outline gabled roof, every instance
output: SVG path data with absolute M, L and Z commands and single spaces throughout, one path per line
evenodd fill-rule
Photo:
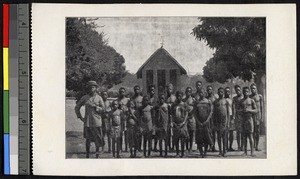
M 141 78 L 142 76 L 142 71 L 145 66 L 153 59 L 153 57 L 159 53 L 163 53 L 162 54 L 167 56 L 176 63 L 176 66 L 177 64 L 180 69 L 182 75 L 183 74 L 187 74 L 186 70 L 179 64 L 177 60 L 170 55 L 169 52 L 162 47 L 158 49 L 146 60 L 146 61 L 138 70 L 136 74 L 137 74 L 137 78 Z

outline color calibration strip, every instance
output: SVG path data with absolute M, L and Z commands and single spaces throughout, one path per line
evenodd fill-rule
M 19 46 L 18 39 L 18 18 L 17 20 L 18 12 L 18 4 L 10 4 L 9 7 L 9 114 L 9 124 L 10 130 L 9 128 L 10 144 L 10 175 L 19 174 L 18 169 L 18 133 L 18 110 L 19 112 L 18 103 L 18 93 L 19 89 L 18 84 L 18 50 Z
M 3 87 L 4 85 L 3 94 L 3 116 L 4 136 L 4 174 L 10 174 L 10 146 L 9 125 L 9 5 L 7 4 L 3 4 Z

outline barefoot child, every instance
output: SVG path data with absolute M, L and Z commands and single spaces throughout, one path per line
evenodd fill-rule
M 226 143 L 226 147 L 227 151 L 234 151 L 234 149 L 232 147 L 234 136 L 233 135 L 235 128 L 235 127 L 232 110 L 232 106 L 233 102 L 230 96 L 231 94 L 231 89 L 228 87 L 226 87 L 225 90 L 225 97 L 223 97 L 227 100 L 229 105 L 228 104 L 229 113 L 228 120 L 228 124 L 227 129 L 228 129 L 226 137 L 227 142 Z
M 213 112 L 214 118 L 213 116 L 214 122 L 214 126 L 217 132 L 217 138 L 219 150 L 219 156 L 221 156 L 225 157 L 226 151 L 226 140 L 228 121 L 229 111 L 228 107 L 229 105 L 228 101 L 224 98 L 224 90 L 221 86 L 218 90 L 218 94 L 219 98 L 213 102 Z
M 253 118 L 253 114 L 256 114 L 257 112 L 256 104 L 254 100 L 249 97 L 249 93 L 250 93 L 249 87 L 245 87 L 243 88 L 243 92 L 244 98 L 241 100 L 240 105 L 242 106 L 240 106 L 242 118 L 242 127 L 244 154 L 246 157 L 247 153 L 247 137 L 249 140 L 251 152 L 251 156 L 254 156 L 253 149 L 253 135 L 254 129 Z
M 127 132 L 126 119 L 127 119 L 126 115 L 128 110 L 127 105 L 127 104 L 129 100 L 130 99 L 125 96 L 126 92 L 126 91 L 124 87 L 121 87 L 119 90 L 119 94 L 118 99 L 119 109 L 122 110 L 123 114 L 121 121 L 122 122 L 121 129 L 122 131 L 120 141 L 121 139 L 121 143 L 120 145 L 122 150 L 123 139 L 124 139 L 125 147 L 125 152 L 127 152 L 128 146 L 128 139 Z
M 257 88 L 256 84 L 252 84 L 250 87 L 251 89 L 251 93 L 250 98 L 251 98 L 255 101 L 257 109 L 257 113 L 253 115 L 254 119 L 254 137 L 253 135 L 254 141 L 254 147 L 256 151 L 257 151 L 261 150 L 258 147 L 259 143 L 260 131 L 261 124 L 263 123 L 263 97 L 262 95 L 257 93 Z
M 210 122 L 210 129 L 212 136 L 212 145 L 210 145 L 210 148 L 212 152 L 216 152 L 215 146 L 216 138 L 216 132 L 213 121 L 215 120 L 211 119 Z M 206 98 L 211 101 L 212 105 L 213 103 L 217 98 L 215 96 L 213 88 L 211 85 L 208 85 L 206 89 L 207 94 Z
M 205 90 L 204 89 L 200 89 L 199 95 L 199 99 L 196 103 L 195 110 L 194 115 L 195 113 L 196 125 L 196 140 L 198 147 L 199 148 L 201 157 L 203 158 L 206 156 L 207 148 L 208 150 L 208 145 L 212 145 L 212 140 L 209 126 L 212 115 L 212 109 L 213 109 L 211 101 L 205 98 L 204 99 L 205 94 Z M 204 152 L 203 150 L 204 147 Z
M 137 126 L 138 127 L 137 115 L 137 111 L 135 109 L 135 104 L 132 100 L 128 102 L 128 109 L 127 113 L 129 113 L 125 116 L 127 116 L 127 126 L 128 138 L 130 153 L 131 154 L 130 157 L 136 157 L 136 151 L 138 147 L 137 132 L 138 130 Z
M 120 158 L 120 155 L 119 155 L 121 148 L 121 138 L 122 128 L 121 130 L 122 120 L 121 122 L 122 111 L 118 108 L 118 104 L 119 105 L 117 100 L 114 100 L 112 103 L 112 110 L 109 115 L 110 121 L 111 131 L 112 145 L 113 157 L 115 157 L 115 153 L 117 153 L 117 158 Z
M 174 146 L 173 131 L 173 117 L 171 111 L 176 100 L 176 96 L 173 93 L 173 88 L 174 88 L 172 84 L 170 82 L 167 86 L 167 93 L 166 102 L 168 106 L 169 112 L 169 125 L 168 136 L 168 140 L 169 150 L 172 151 L 174 150 Z
M 111 143 L 110 130 L 109 113 L 111 110 L 111 103 L 108 99 L 107 101 L 108 95 L 106 91 L 102 91 L 104 92 L 101 92 L 101 94 L 104 104 L 104 109 L 102 117 L 103 121 L 103 125 L 102 123 L 103 129 L 103 138 L 106 134 L 107 137 L 108 145 L 108 152 L 111 153 Z
M 156 134 L 158 138 L 159 142 L 160 151 L 160 155 L 162 158 L 162 151 L 163 146 L 162 144 L 164 141 L 164 147 L 165 151 L 164 156 L 165 158 L 167 156 L 168 136 L 169 117 L 168 110 L 168 105 L 164 102 L 165 100 L 165 96 L 164 94 L 160 94 L 159 97 L 159 103 L 156 115 L 157 121 L 156 125 L 157 129 Z
M 142 105 L 142 101 L 143 97 L 141 95 L 140 87 L 141 86 L 137 85 L 135 86 L 134 87 L 134 94 L 132 98 L 130 99 L 133 100 L 135 103 L 135 109 L 139 109 Z M 136 145 L 138 145 L 137 148 L 138 151 L 141 151 L 142 137 L 141 132 L 140 134 L 140 130 L 136 131 L 136 132 L 138 144 Z M 140 121 L 140 119 L 137 120 Z
M 158 140 L 156 134 L 156 129 L 155 122 L 156 124 L 155 114 L 155 110 L 152 110 L 152 122 L 153 124 L 152 137 L 151 137 L 154 142 L 153 143 L 154 146 L 152 147 L 153 151 L 157 152 L 157 148 Z M 154 85 L 150 85 L 149 88 L 149 97 L 150 97 L 149 101 L 149 105 L 153 107 L 153 108 L 157 106 L 157 101 L 155 93 L 155 87 Z M 152 140 L 151 143 L 152 145 Z
M 188 116 L 188 120 L 187 125 L 189 136 L 189 140 L 187 140 L 186 144 L 186 148 L 190 153 L 192 150 L 192 149 L 194 137 L 195 132 L 196 128 L 196 122 L 193 113 L 189 113 Z M 188 106 L 189 109 L 190 107 L 190 111 L 193 111 L 194 104 L 195 102 L 195 98 L 192 97 L 192 89 L 191 87 L 187 87 L 185 93 L 186 95 L 184 100 L 183 100 Z
M 236 135 L 238 148 L 239 151 L 242 151 L 241 138 L 241 116 L 240 107 L 240 103 L 243 98 L 241 88 L 239 85 L 235 85 L 234 89 L 235 87 L 236 96 L 233 97 L 233 118 L 235 122 Z
M 184 155 L 185 142 L 187 141 L 189 136 L 187 128 L 187 120 L 189 112 L 190 112 L 187 105 L 182 101 L 183 97 L 183 93 L 181 91 L 177 91 L 176 94 L 176 100 L 177 100 L 173 107 L 172 111 L 174 131 L 174 140 L 176 148 L 176 156 L 179 156 L 179 140 L 181 143 L 181 157 L 185 156 Z
M 150 104 L 149 106 L 149 98 L 148 96 L 144 96 L 143 98 L 142 105 L 139 109 L 139 115 L 141 120 L 140 125 L 141 123 L 141 130 L 143 137 L 143 143 L 144 157 L 149 157 L 151 153 L 151 144 L 153 128 L 152 119 L 152 112 L 153 108 Z M 147 153 L 147 145 L 148 147 L 148 156 Z

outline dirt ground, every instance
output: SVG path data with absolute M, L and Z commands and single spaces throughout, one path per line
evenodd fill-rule
M 85 140 L 83 137 L 83 123 L 78 119 L 76 117 L 74 110 L 75 104 L 75 100 L 66 100 L 66 158 L 85 158 Z M 266 136 L 262 135 L 260 138 L 259 149 L 260 147 L 261 151 L 255 151 L 255 157 L 243 156 L 243 152 L 239 151 L 227 152 L 227 156 L 223 159 L 228 159 L 255 158 L 266 158 Z M 193 145 L 193 149 L 190 153 L 186 151 L 184 158 L 200 158 L 199 152 L 195 143 Z M 108 153 L 107 142 L 107 137 L 105 137 L 106 143 L 104 147 L 104 153 L 100 154 L 99 158 L 112 158 L 112 153 Z M 208 152 L 206 158 L 218 158 L 218 152 Z M 93 142 L 91 145 L 91 153 L 90 158 L 95 158 L 95 146 Z M 122 159 L 123 158 L 129 158 L 131 152 L 126 152 L 122 151 L 120 155 Z M 159 152 L 151 152 L 151 158 L 159 158 Z M 168 158 L 174 158 L 177 154 L 174 152 L 168 152 Z M 137 158 L 143 158 L 143 152 L 137 152 Z M 237 149 L 237 145 L 236 140 L 234 140 L 233 149 Z M 248 143 L 248 152 L 250 155 L 250 148 Z M 81 113 L 84 114 L 84 106 Z M 216 144 L 216 148 L 218 151 L 218 147 Z M 123 148 L 124 150 L 124 145 Z

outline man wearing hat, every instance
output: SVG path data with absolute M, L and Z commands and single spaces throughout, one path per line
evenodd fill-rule
M 86 140 L 86 153 L 87 151 L 86 157 L 89 158 L 90 148 L 90 144 L 91 142 L 95 142 L 96 150 L 96 158 L 98 158 L 99 154 L 99 147 L 103 147 L 104 143 L 102 131 L 102 120 L 101 115 L 104 109 L 104 103 L 102 98 L 96 92 L 98 85 L 95 81 L 89 81 L 87 84 L 88 90 L 88 94 L 84 95 L 78 102 L 75 107 L 75 112 L 77 116 L 80 120 L 84 122 L 84 137 Z M 83 118 L 80 112 L 80 108 L 84 105 L 85 107 L 85 114 Z

